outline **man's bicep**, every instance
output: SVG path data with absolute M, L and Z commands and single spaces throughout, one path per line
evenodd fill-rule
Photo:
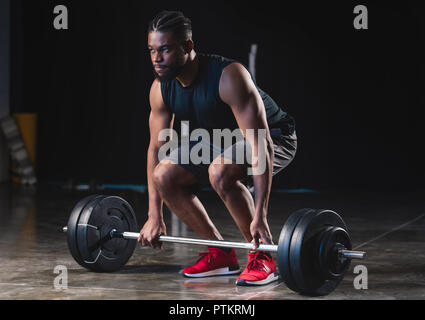
M 230 106 L 238 124 L 242 130 L 247 129 L 266 128 L 267 126 L 264 104 L 254 83 L 249 73 L 242 65 L 236 64 L 232 64 L 224 69 L 220 82 L 220 95 L 223 101 Z
M 167 106 L 163 102 L 160 90 L 160 84 L 156 84 L 154 83 L 151 89 L 150 98 L 151 110 L 149 118 L 150 138 L 150 145 L 160 147 L 164 142 L 159 140 L 159 135 L 162 130 L 170 128 L 170 125 L 172 120 L 172 116 Z
M 219 88 L 219 93 L 221 98 L 224 102 L 232 107 L 242 108 L 253 98 L 255 94 L 254 89 L 256 90 L 249 73 L 241 64 L 237 63 L 233 63 L 228 66 L 224 69 L 220 79 Z

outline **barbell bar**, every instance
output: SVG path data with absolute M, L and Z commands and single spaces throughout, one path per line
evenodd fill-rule
M 203 245 L 211 247 L 219 247 L 239 249 L 254 250 L 254 247 L 252 243 L 235 242 L 218 240 L 199 239 L 170 236 L 158 235 L 158 241 L 163 242 L 184 244 L 199 245 Z M 367 252 L 359 251 L 339 249 L 338 252 L 339 257 L 349 259 L 358 259 L 360 260 L 365 258 Z M 111 238 L 121 238 L 131 240 L 137 240 L 139 236 L 139 233 L 131 232 L 119 232 L 113 228 L 109 234 Z M 257 251 L 278 252 L 278 245 L 260 244 L 257 249 Z M 67 232 L 67 227 L 62 227 L 63 232 Z
M 164 236 L 162 235 L 158 237 L 158 241 L 163 242 L 186 244 L 199 245 L 204 245 L 212 247 L 221 247 L 228 248 L 254 250 L 254 247 L 252 243 L 235 242 L 218 240 L 212 240 L 200 239 L 188 238 L 169 236 Z M 362 251 L 344 250 L 340 249 L 342 250 L 338 250 L 338 256 L 349 259 L 364 259 L 367 253 Z M 118 232 L 115 230 L 111 230 L 110 234 L 111 238 L 121 238 L 128 239 L 137 240 L 139 236 L 139 233 L 129 232 Z M 278 245 L 260 244 L 257 249 L 257 251 L 278 252 Z

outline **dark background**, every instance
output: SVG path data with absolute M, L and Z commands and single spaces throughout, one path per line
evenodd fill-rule
M 247 64 L 251 43 L 258 43 L 257 68 L 257 84 L 296 119 L 299 150 L 294 162 L 274 180 L 274 187 L 289 188 L 352 188 L 408 190 L 422 188 L 425 177 L 423 163 L 424 80 L 424 5 L 416 1 L 392 3 L 387 1 L 347 1 L 314 3 L 309 1 L 260 1 L 256 3 L 227 1 L 144 1 L 136 0 L 94 1 L 34 1 L 12 0 L 11 5 L 11 112 L 38 112 L 39 119 L 37 173 L 41 181 L 76 179 L 82 181 L 94 179 L 101 183 L 146 183 L 146 157 L 148 142 L 149 89 L 153 79 L 146 41 L 146 31 L 149 20 L 162 9 L 181 10 L 192 19 L 196 50 L 231 57 Z M 60 4 L 67 5 L 69 16 L 69 30 L 54 30 L 53 25 L 53 8 Z M 369 13 L 369 30 L 355 30 L 353 8 L 359 4 L 367 5 Z

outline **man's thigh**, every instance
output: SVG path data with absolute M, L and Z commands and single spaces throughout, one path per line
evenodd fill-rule
M 271 130 L 271 137 L 273 144 L 274 155 L 273 168 L 273 176 L 274 176 L 285 168 L 291 163 L 295 156 L 297 148 L 297 137 L 295 132 L 290 135 L 282 135 L 280 131 Z M 247 187 L 251 187 L 253 184 L 253 179 L 249 169 L 251 168 L 252 161 L 251 159 L 252 155 L 250 146 L 245 139 L 237 142 L 223 152 L 220 157 L 227 159 L 241 166 L 246 176 L 242 181 Z
M 220 147 L 207 142 L 191 141 L 188 146 L 180 146 L 172 150 L 168 156 L 163 160 L 169 160 L 180 166 L 196 178 L 198 188 L 210 186 L 209 175 L 208 169 L 211 163 L 218 158 L 222 158 L 225 162 L 240 165 L 246 176 L 241 181 L 248 187 L 253 185 L 252 175 L 250 175 L 251 161 L 251 150 L 250 146 L 245 139 L 241 139 L 226 149 Z M 288 166 L 295 156 L 297 148 L 297 140 L 296 133 L 289 135 L 282 135 L 279 131 L 271 130 L 271 136 L 273 144 L 274 153 L 273 172 L 273 176 L 281 171 Z M 202 153 L 208 150 L 207 154 Z M 193 150 L 196 146 L 196 152 Z M 196 157 L 193 156 L 196 153 Z
M 188 172 L 192 176 L 196 179 L 196 183 L 194 186 L 194 190 L 204 187 L 209 186 L 209 177 L 208 170 L 209 166 L 213 159 L 212 152 L 212 148 L 208 145 L 204 145 L 201 149 L 198 144 L 203 142 L 195 142 L 191 141 L 188 146 L 184 146 L 180 145 L 176 148 L 172 149 L 169 154 L 163 159 L 160 161 L 170 161 L 176 164 Z M 210 152 L 211 154 L 207 160 L 204 156 L 204 161 L 200 161 L 203 155 L 201 150 L 206 150 L 207 147 L 211 148 Z M 200 151 L 197 155 L 196 159 L 190 156 L 193 150 L 193 149 L 197 144 Z

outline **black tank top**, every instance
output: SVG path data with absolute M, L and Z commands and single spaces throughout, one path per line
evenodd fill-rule
M 213 129 L 223 129 L 227 128 L 233 131 L 238 128 L 236 120 L 230 107 L 222 101 L 219 95 L 219 84 L 221 75 L 224 68 L 228 65 L 237 61 L 216 55 L 197 54 L 199 61 L 198 75 L 191 85 L 187 87 L 183 87 L 176 79 L 161 82 L 161 90 L 164 103 L 170 110 L 170 112 L 175 114 L 175 124 L 179 125 L 183 121 L 189 121 L 189 125 L 190 131 L 198 128 L 202 128 L 212 132 Z M 285 135 L 292 134 L 295 129 L 295 121 L 288 113 L 282 110 L 268 94 L 263 91 L 257 86 L 260 95 L 264 103 L 269 128 L 280 128 Z

